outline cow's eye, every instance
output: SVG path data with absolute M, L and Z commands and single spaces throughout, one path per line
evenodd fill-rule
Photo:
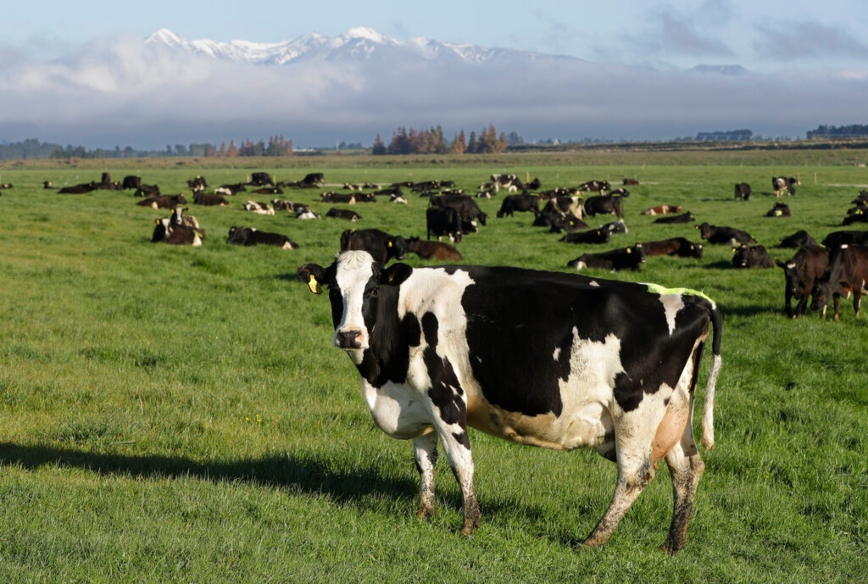
M 369 289 L 368 294 L 367 294 L 369 298 L 376 298 L 378 295 L 378 289 L 377 287 Z

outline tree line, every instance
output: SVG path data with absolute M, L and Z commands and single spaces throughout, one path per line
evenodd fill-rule
M 449 143 L 445 138 L 442 127 L 438 125 L 427 130 L 401 127 L 393 132 L 390 142 L 387 146 L 378 133 L 372 147 L 372 154 L 376 155 L 431 154 L 482 154 L 503 152 L 510 144 L 510 138 L 503 133 L 499 135 L 493 125 L 489 125 L 477 135 L 475 131 L 471 131 L 468 138 L 462 128 Z M 514 135 L 513 140 L 522 140 Z
M 833 125 L 820 125 L 815 129 L 807 132 L 807 139 L 822 138 L 840 138 L 863 137 L 868 137 L 868 125 L 854 124 L 843 126 L 838 127 Z
M 248 157 L 287 156 L 293 154 L 293 142 L 281 136 L 271 136 L 268 141 L 260 140 L 255 142 L 248 139 L 236 144 L 234 140 L 217 145 L 206 143 L 199 143 L 167 145 L 164 150 L 138 150 L 128 146 L 122 149 L 118 145 L 113 149 L 88 149 L 83 146 L 62 145 L 48 142 L 42 142 L 37 139 L 28 139 L 18 142 L 0 144 L 0 160 L 51 159 L 86 159 L 180 157 Z

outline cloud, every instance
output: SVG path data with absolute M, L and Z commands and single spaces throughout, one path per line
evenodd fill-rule
M 868 59 L 868 46 L 845 30 L 811 21 L 801 21 L 759 26 L 758 31 L 760 36 L 753 46 L 763 57 L 786 62 L 808 59 L 830 57 L 852 59 Z
M 0 55 L 4 74 L 0 79 L 0 139 L 14 141 L 29 138 L 92 147 L 164 148 L 166 144 L 257 139 L 282 134 L 300 146 L 333 145 L 337 139 L 370 144 L 377 133 L 387 138 L 395 128 L 442 126 L 447 136 L 482 129 L 492 122 L 499 131 L 515 131 L 528 140 L 549 138 L 664 139 L 705 131 L 746 128 L 764 136 L 799 136 L 820 124 L 856 123 L 864 114 L 864 95 L 868 94 L 868 73 L 865 69 L 733 76 L 687 71 L 656 71 L 647 68 L 597 64 L 569 58 L 543 58 L 532 61 L 504 59 L 484 66 L 445 62 L 341 61 L 315 60 L 282 66 L 235 63 L 161 49 L 127 37 L 110 37 L 90 44 L 63 60 L 11 64 Z

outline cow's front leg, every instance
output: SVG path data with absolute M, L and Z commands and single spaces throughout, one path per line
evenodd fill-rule
M 441 419 L 437 425 L 438 433 L 451 468 L 461 489 L 462 494 L 464 522 L 460 534 L 468 536 L 473 534 L 479 526 L 481 517 L 479 506 L 477 501 L 473 479 L 474 471 L 474 464 L 472 459 L 470 445 L 465 422 L 446 425 Z
M 420 486 L 417 518 L 429 520 L 434 514 L 436 502 L 435 497 L 435 467 L 438 455 L 437 448 L 437 435 L 434 431 L 413 439 L 416 466 L 420 476 Z

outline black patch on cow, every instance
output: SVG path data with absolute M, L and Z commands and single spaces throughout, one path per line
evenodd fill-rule
M 450 425 L 457 424 L 462 428 L 462 432 L 453 434 L 456 441 L 469 449 L 470 447 L 466 421 L 466 404 L 462 398 L 464 394 L 451 363 L 445 358 L 438 356 L 436 350 L 438 339 L 439 324 L 435 314 L 427 311 L 422 317 L 422 328 L 427 345 L 423 352 L 423 359 L 431 381 L 431 386 L 428 393 L 432 403 L 438 410 L 441 418 L 445 423 Z
M 616 376 L 615 397 L 622 410 L 631 411 L 638 407 L 645 395 L 657 392 L 663 382 L 675 388 L 697 336 L 707 331 L 709 320 L 703 309 L 689 302 L 677 314 L 675 332 L 671 334 L 659 296 L 647 293 L 647 286 L 552 272 L 537 272 L 500 267 L 496 268 L 467 268 L 475 283 L 465 290 L 461 303 L 467 318 L 467 337 L 470 365 L 487 401 L 505 410 L 531 416 L 547 414 L 560 415 L 563 409 L 559 381 L 569 379 L 574 328 L 582 340 L 604 343 L 611 334 L 621 342 L 620 359 L 624 372 Z M 450 271 L 463 268 L 446 268 Z
M 370 348 L 364 351 L 362 363 L 357 367 L 361 375 L 375 387 L 382 387 L 386 382 L 402 383 L 406 381 L 409 364 L 409 346 L 418 346 L 420 339 L 420 330 L 415 318 L 409 315 L 399 321 L 397 315 L 398 287 L 386 285 L 380 286 L 376 284 L 376 274 L 368 283 L 365 288 L 362 310 L 365 324 L 370 336 L 369 341 Z

